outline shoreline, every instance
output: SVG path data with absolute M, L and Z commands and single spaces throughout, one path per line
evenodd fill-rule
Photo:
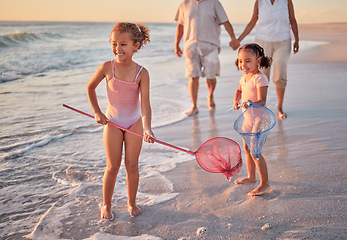
M 294 61 L 307 62 L 347 62 L 347 52 L 346 48 L 347 38 L 347 23 L 324 23 L 322 24 L 302 24 L 298 25 L 299 31 L 299 35 L 300 39 L 304 40 L 308 40 L 321 41 L 327 42 L 327 44 L 320 45 L 310 49 L 304 51 L 304 54 L 301 54 L 299 48 L 299 53 L 295 55 L 290 58 L 290 63 L 293 63 Z
M 126 168 L 123 161 L 118 173 L 112 204 L 115 221 L 101 221 L 99 207 L 103 197 L 103 175 L 105 170 L 106 158 L 103 140 L 103 127 L 92 120 L 65 109 L 60 104 L 65 103 L 91 114 L 91 109 L 86 98 L 85 85 L 102 59 L 112 57 L 111 51 L 106 48 L 109 24 L 92 25 L 84 29 L 85 24 L 22 24 L 13 23 L 3 25 L 2 31 L 10 24 L 31 36 L 20 34 L 18 41 L 11 43 L 5 39 L 3 66 L 5 74 L 2 79 L 2 107 L 7 114 L 2 117 L 3 127 L 3 189 L 1 237 L 17 239 L 31 238 L 36 239 L 144 239 L 148 240 L 169 239 L 260 239 L 346 239 L 347 165 L 346 130 L 347 106 L 343 104 L 347 99 L 346 64 L 343 47 L 346 38 L 345 29 L 347 24 L 302 27 L 301 51 L 290 59 L 284 109 L 288 116 L 286 120 L 278 122 L 269 134 L 263 150 L 263 155 L 267 162 L 272 193 L 252 199 L 246 195 L 259 184 L 234 185 L 233 180 L 247 176 L 245 161 L 237 177 L 232 178 L 230 183 L 221 173 L 209 173 L 202 169 L 193 155 L 158 144 L 144 143 L 139 160 L 140 179 L 137 200 L 143 214 L 130 219 L 127 206 Z M 221 72 L 214 95 L 216 104 L 216 111 L 209 111 L 207 104 L 207 89 L 205 79 L 201 79 L 198 98 L 199 114 L 190 118 L 185 115 L 190 106 L 188 79 L 184 77 L 185 59 L 177 57 L 173 52 L 173 42 L 176 25 L 152 24 L 153 45 L 133 59 L 147 68 L 151 78 L 152 126 L 156 138 L 173 145 L 194 151 L 211 138 L 224 137 L 234 140 L 242 147 L 242 138 L 232 127 L 241 110 L 229 112 L 242 71 L 237 71 L 234 63 L 238 53 L 229 48 L 226 31 L 221 34 L 222 46 L 220 56 Z M 268 87 L 267 105 L 275 114 L 277 98 L 273 82 Z M 105 109 L 107 102 L 105 82 L 97 89 L 100 108 Z M 77 38 L 70 38 L 73 31 Z M 19 97 L 27 101 L 17 101 Z M 252 35 L 247 40 L 252 41 Z

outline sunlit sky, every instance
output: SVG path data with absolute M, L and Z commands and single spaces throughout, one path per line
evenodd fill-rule
M 132 21 L 130 22 L 174 22 L 173 20 L 178 6 L 181 0 L 82 0 L 0 0 L 0 21 L 80 21 L 103 22 Z M 347 22 L 347 0 L 293 0 L 297 22 L 302 23 Z M 220 0 L 226 11 L 231 23 L 247 23 L 251 16 L 255 0 Z

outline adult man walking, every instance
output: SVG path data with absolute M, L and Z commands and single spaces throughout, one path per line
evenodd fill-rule
M 206 77 L 206 82 L 208 89 L 208 105 L 210 109 L 215 109 L 215 104 L 213 94 L 216 84 L 216 78 L 220 73 L 220 66 L 218 57 L 220 50 L 220 25 L 223 25 L 231 38 L 229 45 L 235 50 L 239 47 L 239 43 L 234 34 L 233 28 L 221 4 L 218 0 L 183 0 L 179 6 L 176 15 L 175 20 L 177 24 L 175 48 L 175 52 L 178 57 L 184 56 L 186 59 L 186 77 L 190 78 L 188 86 L 192 103 L 192 109 L 186 113 L 190 116 L 198 113 L 197 101 L 200 77 Z M 179 44 L 184 35 L 184 48 L 182 52 Z

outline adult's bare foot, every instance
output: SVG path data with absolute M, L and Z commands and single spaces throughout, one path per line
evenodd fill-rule
M 278 111 L 278 117 L 279 119 L 283 119 L 287 118 L 287 114 L 283 111 L 282 107 L 278 107 L 277 109 Z
M 186 113 L 188 116 L 192 116 L 198 113 L 199 111 L 197 107 L 193 107 L 191 110 Z
M 214 108 L 216 107 L 213 96 L 210 96 L 207 98 L 208 102 L 208 106 L 210 110 L 216 109 Z
M 278 112 L 278 115 L 279 119 L 286 119 L 287 118 L 287 114 L 283 112 Z

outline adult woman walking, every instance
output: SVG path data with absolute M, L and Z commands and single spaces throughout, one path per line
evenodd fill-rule
M 252 30 L 257 23 L 255 38 L 255 42 L 263 47 L 266 55 L 272 59 L 271 64 L 273 68 L 273 75 L 272 79 L 276 86 L 276 90 L 278 102 L 278 117 L 281 119 L 287 118 L 287 114 L 283 110 L 283 102 L 287 80 L 287 66 L 291 50 L 291 29 L 294 36 L 293 53 L 297 53 L 299 49 L 299 37 L 297 23 L 294 12 L 294 8 L 292 0 L 256 0 L 255 3 L 252 17 L 245 29 L 238 39 L 241 42 Z M 270 68 L 260 70 L 270 79 Z

